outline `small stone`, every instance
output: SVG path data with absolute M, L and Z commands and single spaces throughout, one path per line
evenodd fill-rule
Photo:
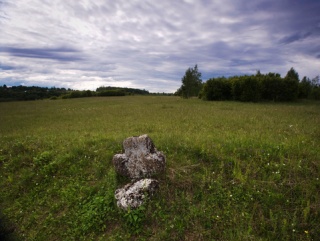
M 113 159 L 113 163 L 118 174 L 129 177 L 130 178 L 136 180 L 141 178 L 150 177 L 153 175 L 163 172 L 165 169 L 165 162 L 166 162 L 164 154 L 156 149 L 151 138 L 147 135 L 142 135 L 137 137 L 130 137 L 123 141 L 123 145 L 125 152 L 124 154 L 118 154 L 114 155 Z
M 140 207 L 146 201 L 148 197 L 152 196 L 158 188 L 160 183 L 156 180 L 146 178 L 148 179 L 142 179 L 133 183 L 130 183 L 126 185 L 122 188 L 116 190 L 115 193 L 115 197 L 117 201 L 117 206 L 122 209 L 126 210 L 130 208 L 130 209 L 134 209 Z

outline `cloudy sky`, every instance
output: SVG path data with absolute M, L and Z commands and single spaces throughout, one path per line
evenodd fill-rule
M 320 74 L 320 0 L 314 0 L 174 0 L 4 0 L 0 0 L 0 85 L 31 85 L 53 87 L 63 87 L 75 89 L 95 89 L 100 86 L 116 86 L 146 89 L 152 92 L 175 92 L 181 84 L 181 80 L 187 68 L 197 65 L 204 81 L 212 77 L 252 74 L 259 70 L 263 73 L 276 72 L 284 76 L 291 67 L 295 68 L 301 78 L 305 76 L 312 78 Z

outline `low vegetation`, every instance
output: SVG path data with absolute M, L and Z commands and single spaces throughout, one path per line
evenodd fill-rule
M 75 98 L 94 97 L 99 96 L 115 96 L 136 95 L 134 94 L 143 95 L 147 95 L 150 93 L 146 90 L 143 90 L 131 88 L 115 87 L 105 87 L 103 86 L 96 89 L 96 91 L 86 90 L 75 90 L 63 88 L 58 88 L 54 87 L 50 88 L 46 87 L 30 86 L 16 86 L 8 87 L 4 85 L 0 87 L 0 102 L 17 101 L 35 100 L 48 99 L 55 100 L 60 98 L 64 99 Z
M 23 240 L 317 240 L 320 235 L 320 151 L 320 102 L 302 101 L 290 103 L 278 103 L 212 102 L 163 96 L 122 96 L 124 97 L 66 99 L 0 103 L 0 199 L 1 211 L 7 222 L 4 228 L 8 236 L 12 232 Z M 122 141 L 127 137 L 147 133 L 153 140 L 158 150 L 163 151 L 167 158 L 167 166 L 165 174 L 159 177 L 160 183 L 159 191 L 148 204 L 136 210 L 122 211 L 116 207 L 114 196 L 115 189 L 128 181 L 116 175 L 111 162 L 113 155 L 122 151 Z

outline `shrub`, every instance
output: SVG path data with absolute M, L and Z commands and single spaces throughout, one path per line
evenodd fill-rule
M 237 101 L 252 102 L 257 102 L 262 100 L 281 101 L 294 101 L 302 97 L 306 98 L 306 96 L 313 99 L 320 99 L 319 91 L 316 84 L 312 89 L 311 82 L 307 80 L 300 82 L 297 79 L 297 75 L 295 78 L 289 75 L 284 78 L 281 78 L 280 74 L 274 73 L 269 73 L 263 76 L 259 71 L 256 75 L 246 76 L 237 76 L 226 78 L 210 78 L 204 85 L 201 92 L 201 98 L 205 100 L 227 100 L 232 99 Z
M 298 82 L 295 80 L 287 78 L 284 78 L 281 83 L 281 91 L 280 100 L 283 101 L 293 101 L 297 99 L 298 98 L 299 90 Z
M 106 90 L 104 91 L 98 92 L 98 95 L 101 96 L 125 96 L 125 92 L 121 90 Z
M 264 100 L 279 101 L 281 96 L 282 80 L 280 76 L 272 75 L 271 73 L 260 78 L 261 86 L 261 98 Z
M 300 83 L 299 81 L 299 96 L 297 97 L 302 98 L 308 98 L 310 96 L 312 89 L 312 84 L 310 80 L 308 78 L 304 77 Z
M 214 78 L 210 79 L 205 83 L 201 93 L 201 98 L 205 100 L 230 100 L 231 98 L 231 82 L 224 78 Z
M 232 85 L 232 94 L 234 99 L 237 100 L 248 102 L 250 101 L 255 102 L 259 101 L 261 98 L 261 85 L 256 77 L 252 76 L 243 76 L 238 79 L 234 79 Z
M 316 100 L 320 100 L 320 87 L 318 86 L 314 86 L 316 87 L 313 87 L 310 94 L 310 98 Z

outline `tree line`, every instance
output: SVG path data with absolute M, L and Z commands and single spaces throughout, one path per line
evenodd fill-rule
M 20 101 L 29 100 L 52 99 L 56 99 L 60 98 L 64 99 L 71 98 L 78 98 L 100 96 L 114 96 L 137 95 L 146 95 L 150 93 L 146 90 L 136 89 L 132 88 L 112 87 L 108 86 L 107 88 L 103 86 L 96 89 L 96 91 L 86 90 L 75 90 L 63 88 L 58 88 L 54 87 L 50 88 L 46 87 L 30 86 L 16 86 L 8 87 L 5 85 L 0 86 L 0 101 Z
M 31 100 L 44 99 L 54 97 L 62 96 L 67 94 L 73 90 L 70 89 L 62 88 L 58 88 L 52 87 L 52 88 L 33 86 L 21 86 L 23 85 L 17 86 L 8 87 L 5 85 L 1 86 L 0 87 L 0 101 L 5 101 L 26 100 Z
M 298 99 L 309 99 L 320 100 L 320 85 L 319 76 L 317 76 L 311 80 L 304 76 L 301 81 L 298 74 L 292 67 L 283 79 L 278 73 L 273 73 L 263 74 L 259 71 L 254 75 L 234 76 L 226 78 L 226 77 L 211 78 L 202 84 L 201 75 L 196 64 L 195 67 L 187 69 L 187 70 L 181 81 L 182 83 L 181 87 L 174 94 L 186 98 L 196 96 L 202 99 L 211 101 L 216 100 L 232 100 L 248 102 L 271 101 L 294 101 Z

